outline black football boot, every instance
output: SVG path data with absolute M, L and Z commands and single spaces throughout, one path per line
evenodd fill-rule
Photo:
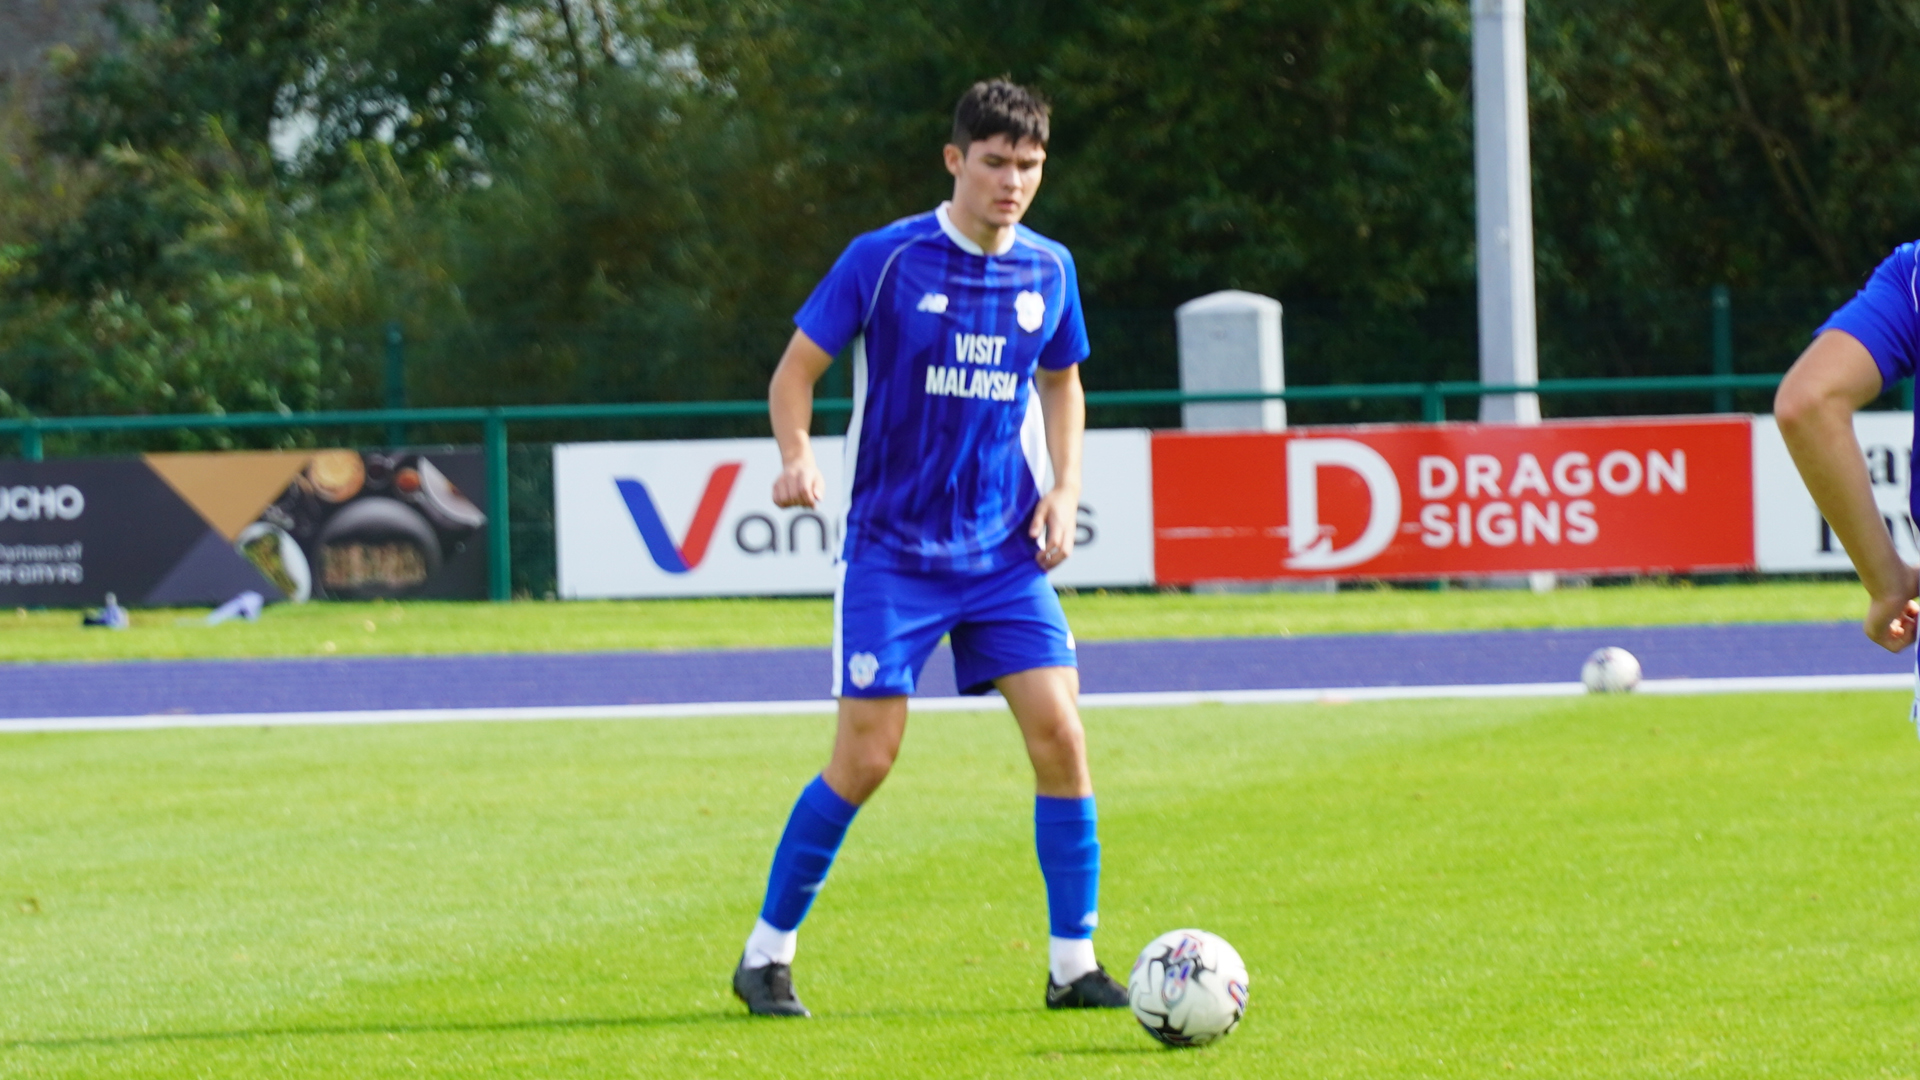
M 810 1018 L 811 1013 L 799 1000 L 793 990 L 790 964 L 774 963 L 756 968 L 745 967 L 743 958 L 733 975 L 732 985 L 735 995 L 747 1005 L 751 1014 L 761 1016 L 792 1017 Z
M 1128 989 L 1110 976 L 1101 965 L 1065 986 L 1055 984 L 1049 976 L 1045 1002 L 1049 1009 L 1088 1008 L 1123 1008 L 1129 1005 Z

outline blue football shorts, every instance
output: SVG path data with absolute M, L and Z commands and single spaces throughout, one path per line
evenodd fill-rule
M 1011 566 L 987 572 L 914 571 L 843 562 L 835 599 L 834 696 L 871 698 L 907 695 L 914 692 L 919 674 L 943 635 L 950 635 L 957 684 L 964 694 L 986 694 L 996 678 L 1039 667 L 1077 667 L 1074 641 L 1053 586 L 1035 562 L 1022 559 Z

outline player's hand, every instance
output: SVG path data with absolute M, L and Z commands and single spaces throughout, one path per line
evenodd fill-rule
M 1920 627 L 1920 601 L 1913 598 L 1916 592 L 1920 592 L 1920 578 L 1912 568 L 1907 569 L 1905 595 L 1871 600 L 1864 626 L 1867 636 L 1887 650 L 1897 653 L 1904 650 L 1915 643 L 1917 627 Z
M 775 482 L 772 493 L 775 505 L 782 508 L 806 507 L 811 508 L 818 506 L 825 498 L 824 478 L 811 456 L 786 465 Z
M 1043 496 L 1036 508 L 1029 532 L 1040 548 L 1036 558 L 1043 570 L 1050 571 L 1062 563 L 1072 554 L 1077 528 L 1078 499 L 1075 493 L 1056 489 Z

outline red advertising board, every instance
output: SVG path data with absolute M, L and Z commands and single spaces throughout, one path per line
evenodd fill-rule
M 1746 568 L 1753 564 L 1750 422 L 1741 417 L 1573 421 L 1527 426 L 1466 424 L 1361 426 L 1244 434 L 1156 433 L 1152 441 L 1156 579 L 1162 583 L 1319 577 L 1429 578 L 1550 571 L 1638 573 Z

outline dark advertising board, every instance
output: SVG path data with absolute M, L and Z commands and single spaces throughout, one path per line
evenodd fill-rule
M 96 606 L 109 591 L 124 604 L 151 606 L 214 604 L 251 589 L 272 600 L 410 598 L 481 599 L 487 597 L 486 481 L 483 455 L 476 450 L 325 450 L 151 455 L 127 458 L 0 462 L 0 606 Z

